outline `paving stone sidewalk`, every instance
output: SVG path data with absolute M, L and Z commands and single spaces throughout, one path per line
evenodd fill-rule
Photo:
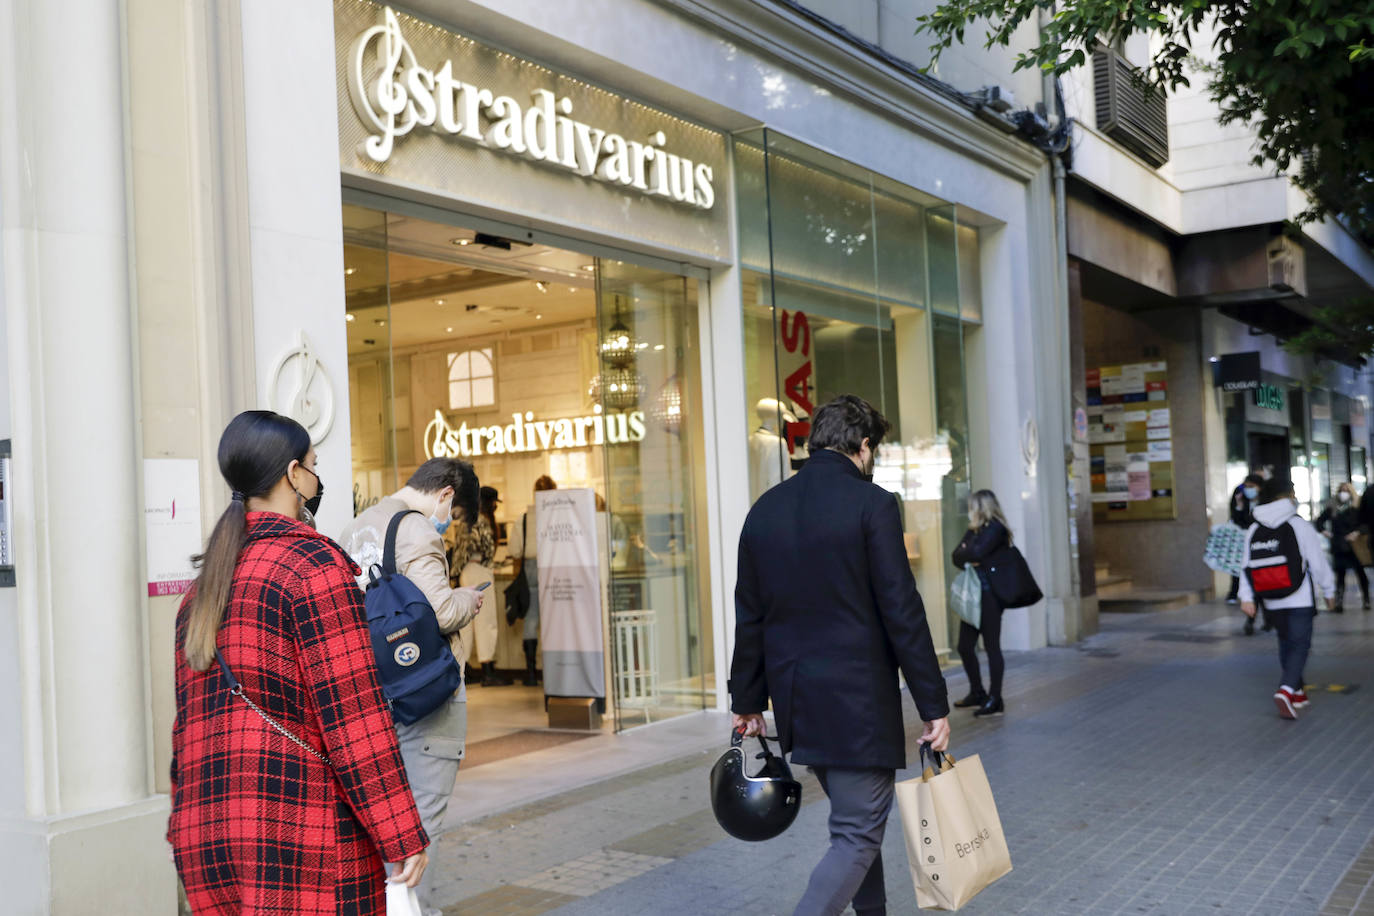
M 1236 611 L 1218 603 L 1155 615 L 1115 615 L 1104 618 L 1101 633 L 1077 647 L 1009 654 L 1005 718 L 974 721 L 962 710 L 953 717 L 953 750 L 980 756 L 996 795 L 1016 870 L 963 908 L 973 914 L 1374 914 L 1374 614 L 1319 615 L 1307 680 L 1319 689 L 1298 723 L 1279 720 L 1270 699 L 1279 672 L 1273 636 L 1243 637 Z M 704 787 L 719 747 L 459 827 L 441 837 L 430 851 L 446 916 L 533 916 L 537 914 L 790 914 L 826 844 L 827 803 L 814 780 L 803 771 L 804 807 L 792 829 L 772 842 L 747 845 L 724 836 L 710 815 Z M 884 847 L 890 913 L 917 913 L 896 813 Z M 962 695 L 963 674 L 950 673 L 951 694 Z M 910 747 L 919 724 L 908 700 Z

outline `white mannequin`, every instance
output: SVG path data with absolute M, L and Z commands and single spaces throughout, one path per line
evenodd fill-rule
M 796 417 L 788 407 L 774 398 L 766 397 L 759 400 L 756 405 L 756 412 L 760 421 L 759 427 L 750 434 L 749 441 L 751 494 L 756 498 L 768 489 L 792 475 L 790 460 L 784 438 L 779 433 L 779 423 L 796 423 Z

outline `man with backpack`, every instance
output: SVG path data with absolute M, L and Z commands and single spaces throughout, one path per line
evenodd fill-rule
M 382 568 L 388 529 L 399 515 L 394 536 L 395 572 L 418 588 L 432 609 L 440 630 L 446 637 L 460 671 L 468 656 L 461 632 L 481 609 L 483 593 L 477 589 L 451 586 L 443 536 L 457 511 L 471 524 L 478 515 L 479 485 L 473 466 L 456 458 L 432 458 L 419 467 L 401 490 L 365 510 L 346 527 L 339 542 L 363 571 L 358 583 L 366 591 L 374 570 Z M 459 679 L 457 690 L 433 712 L 409 724 L 397 719 L 396 728 L 406 773 L 423 825 L 432 838 L 438 836 L 465 748 L 466 726 L 466 685 Z M 398 654 L 410 648 L 412 656 L 397 655 L 398 663 L 410 666 L 422 651 L 403 636 L 396 644 Z M 417 890 L 426 916 L 439 910 L 428 903 L 431 870 Z
M 1335 578 L 1320 535 L 1310 523 L 1297 515 L 1297 504 L 1292 481 L 1279 477 L 1265 482 L 1260 493 L 1260 504 L 1254 511 L 1255 522 L 1246 535 L 1244 571 L 1240 589 L 1241 608 L 1252 620 L 1256 612 L 1256 600 L 1261 600 L 1277 631 L 1282 680 L 1273 697 L 1281 718 L 1297 719 L 1297 711 L 1309 705 L 1304 686 L 1304 670 L 1310 647 L 1318 591 L 1329 606 L 1335 595 Z

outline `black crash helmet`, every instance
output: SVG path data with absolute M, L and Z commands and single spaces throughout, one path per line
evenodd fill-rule
M 774 838 L 784 832 L 797 817 L 801 801 L 801 785 L 793 777 L 784 757 L 769 752 L 765 738 L 760 738 L 762 752 L 755 758 L 765 760 L 757 775 L 748 775 L 741 734 L 732 731 L 731 746 L 713 766 L 710 777 L 710 792 L 712 809 L 717 822 L 730 836 L 747 841 L 762 841 Z

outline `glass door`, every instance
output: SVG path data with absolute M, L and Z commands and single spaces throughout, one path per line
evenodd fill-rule
M 388 247 L 388 220 L 386 212 L 347 204 L 343 209 L 346 306 L 344 315 L 349 359 L 349 401 L 353 473 L 352 499 L 355 516 L 400 487 L 395 409 L 396 396 L 392 354 L 392 257 Z
M 696 280 L 615 260 L 599 259 L 596 272 L 599 373 L 591 383 L 597 410 L 605 419 L 605 459 L 609 540 L 608 648 L 615 726 L 618 730 L 705 708 L 714 697 L 714 665 L 705 541 L 707 532 Z

